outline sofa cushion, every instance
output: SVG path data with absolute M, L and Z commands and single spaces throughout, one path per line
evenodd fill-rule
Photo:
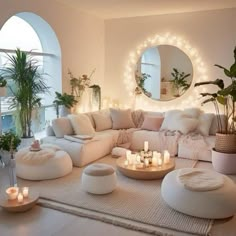
M 197 108 L 186 108 L 185 110 L 184 108 L 183 115 L 185 116 L 193 118 L 198 118 L 203 112 L 201 109 Z
M 59 118 L 52 120 L 52 127 L 56 137 L 59 138 L 63 138 L 65 134 L 66 135 L 72 135 L 74 133 L 73 130 L 70 120 L 66 117 L 63 117 Z
M 160 130 L 168 130 L 170 125 L 171 125 L 172 121 L 181 116 L 182 116 L 182 111 L 180 110 L 173 110 L 169 111 L 166 111 L 165 113 L 164 120 L 163 122 Z
M 96 131 L 101 131 L 109 129 L 113 128 L 112 127 L 112 122 L 111 117 L 109 113 L 102 112 L 98 112 L 96 113 L 92 113 L 93 119 L 94 119 L 95 127 Z
M 72 125 L 73 128 L 75 132 L 75 134 L 80 135 L 90 135 L 95 133 L 95 131 L 90 121 L 90 120 L 87 115 L 83 114 L 79 114 L 77 115 L 70 115 L 68 116 Z
M 208 113 L 204 113 L 202 114 L 201 114 L 198 120 L 199 120 L 198 127 L 197 125 L 196 132 L 204 136 L 209 136 L 209 133 L 210 129 L 214 116 L 214 114 Z
M 159 131 L 164 119 L 164 117 L 147 116 L 146 117 L 145 115 L 144 121 L 141 127 L 141 129 L 143 129 L 153 131 Z
M 170 112 L 166 113 L 165 118 L 161 127 L 161 130 L 179 131 L 184 134 L 186 134 L 195 130 L 198 124 L 198 119 L 184 116 L 183 112 L 181 111 L 172 111 L 174 112 Z
M 135 128 L 135 125 L 132 119 L 131 110 L 129 109 L 125 110 L 117 109 L 110 108 L 110 113 L 112 121 L 112 128 L 115 129 L 122 129 Z

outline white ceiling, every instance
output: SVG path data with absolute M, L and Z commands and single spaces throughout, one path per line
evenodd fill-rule
M 104 19 L 119 18 L 128 17 L 143 16 L 154 15 L 167 14 L 189 12 L 200 11 L 217 9 L 232 8 L 236 7 L 236 0 L 56 0 L 66 4 L 68 4 L 81 10 L 97 16 Z

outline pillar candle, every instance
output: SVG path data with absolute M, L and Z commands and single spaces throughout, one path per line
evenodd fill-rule
M 131 156 L 131 151 L 129 150 L 126 151 L 126 157 L 128 161 L 130 154 Z
M 156 166 L 154 167 L 158 166 L 158 160 L 156 156 L 157 155 L 153 155 L 152 160 L 152 166 Z
M 149 160 L 147 159 L 144 160 L 145 167 L 148 167 L 149 165 Z
M 166 149 L 164 152 L 164 164 L 168 164 L 170 161 L 170 154 Z
M 27 187 L 23 187 L 22 189 L 22 193 L 25 198 L 27 198 L 29 194 L 29 188 Z
M 149 148 L 148 141 L 145 141 L 144 144 L 144 151 L 147 152 Z
M 22 193 L 19 193 L 17 197 L 18 204 L 19 203 L 23 203 L 23 197 Z
M 158 166 L 161 167 L 162 165 L 162 160 L 160 156 L 157 160 Z
M 124 163 L 125 167 L 127 167 L 129 163 L 128 160 L 124 160 L 126 161 Z

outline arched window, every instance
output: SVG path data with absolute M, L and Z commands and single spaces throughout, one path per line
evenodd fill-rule
M 42 102 L 43 106 L 39 113 L 39 117 L 40 119 L 33 123 L 33 128 L 34 132 L 37 132 L 45 127 L 45 124 L 56 116 L 52 103 L 54 99 L 55 91 L 62 92 L 61 69 L 61 53 L 60 46 L 55 33 L 48 23 L 40 17 L 35 14 L 27 12 L 22 12 L 13 16 L 7 20 L 0 31 L 0 68 L 6 63 L 6 53 L 12 54 L 17 48 L 30 53 L 38 60 L 40 67 L 47 76 L 47 83 L 50 88 L 50 94 L 46 95 L 42 95 Z M 2 113 L 3 131 L 9 128 L 12 118 L 12 111 L 8 111 L 9 104 L 7 104 L 7 98 L 3 98 L 1 102 L 2 108 Z M 7 95 L 10 95 L 9 90 Z

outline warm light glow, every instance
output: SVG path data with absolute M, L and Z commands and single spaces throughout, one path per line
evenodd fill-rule
M 202 86 L 194 88 L 194 83 L 202 81 L 206 81 L 208 77 L 207 74 L 207 70 L 204 63 L 202 59 L 199 55 L 198 49 L 191 46 L 187 41 L 182 38 L 167 32 L 166 34 L 162 35 L 149 36 L 143 43 L 139 44 L 133 52 L 130 52 L 128 60 L 126 64 L 124 75 L 124 82 L 127 93 L 130 99 L 130 103 L 135 103 L 130 105 L 135 109 L 139 109 L 152 110 L 158 109 L 158 111 L 165 111 L 171 109 L 182 109 L 186 107 L 200 106 L 201 101 L 199 94 L 205 90 Z M 189 90 L 185 92 L 182 96 L 174 100 L 169 101 L 164 103 L 160 101 L 152 100 L 154 99 L 149 98 L 143 94 L 136 97 L 134 91 L 137 85 L 134 77 L 136 64 L 140 56 L 145 50 L 148 47 L 153 47 L 159 44 L 162 44 L 176 46 L 186 54 L 190 59 L 192 63 L 193 67 L 193 78 L 191 86 Z

